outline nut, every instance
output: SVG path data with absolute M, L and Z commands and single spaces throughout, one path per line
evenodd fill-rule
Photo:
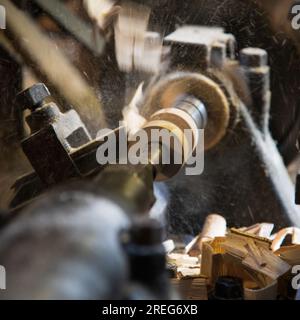
M 50 93 L 47 87 L 42 83 L 38 83 L 25 90 L 21 92 L 17 95 L 17 99 L 18 103 L 23 110 L 29 109 L 33 111 L 40 107 L 45 99 L 50 96 Z

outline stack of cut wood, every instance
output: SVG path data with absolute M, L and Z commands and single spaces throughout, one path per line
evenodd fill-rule
M 244 294 L 244 299 L 273 299 L 284 298 L 293 299 L 297 291 L 292 289 L 293 267 L 300 264 L 300 229 L 292 227 L 280 230 L 278 233 L 272 234 L 274 225 L 269 223 L 262 223 L 247 227 L 226 229 L 226 222 L 223 217 L 215 214 L 207 216 L 202 232 L 187 245 L 184 250 L 170 250 L 167 256 L 168 265 L 173 269 L 172 283 L 179 291 L 184 299 L 207 299 L 209 291 L 213 289 L 218 277 L 225 276 L 237 277 L 243 280 Z

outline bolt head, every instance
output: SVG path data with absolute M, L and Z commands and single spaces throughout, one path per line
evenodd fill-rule
M 130 237 L 132 242 L 136 244 L 143 245 L 156 245 L 161 243 L 162 241 L 162 228 L 161 224 L 157 221 L 153 219 L 143 219 L 139 221 L 136 221 L 133 225 L 130 230 Z
M 38 83 L 25 90 L 21 92 L 17 95 L 17 100 L 19 105 L 23 110 L 28 109 L 32 110 L 33 111 L 41 106 L 41 105 L 46 98 L 50 96 L 50 93 L 47 87 L 42 83 Z
M 268 62 L 268 55 L 266 51 L 262 49 L 258 48 L 249 48 L 251 47 L 243 49 L 240 51 L 240 62 L 242 66 L 251 68 L 252 66 L 253 68 L 267 66 Z
M 225 276 L 219 276 L 217 280 L 215 286 L 215 295 L 217 298 L 224 299 L 241 299 L 243 296 L 243 284 L 241 279 L 233 277 Z

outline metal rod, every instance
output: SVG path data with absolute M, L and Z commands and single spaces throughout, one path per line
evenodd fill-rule
M 94 32 L 93 28 L 81 19 L 75 15 L 69 10 L 66 7 L 61 1 L 53 0 L 49 1 L 45 0 L 33 0 L 40 8 L 48 14 L 63 28 L 74 37 L 96 56 L 102 55 L 105 45 L 105 41 L 99 32 Z
M 9 0 L 0 0 L 0 4 L 4 5 L 6 9 L 7 19 L 7 29 L 5 33 L 10 40 L 15 49 L 22 57 L 26 64 L 28 64 L 40 78 L 44 82 L 49 86 L 54 94 L 61 97 L 77 110 L 88 127 L 94 133 L 101 127 L 106 127 L 106 122 L 101 102 L 89 84 L 84 79 L 79 72 L 70 62 L 59 48 L 52 43 L 30 19 Z

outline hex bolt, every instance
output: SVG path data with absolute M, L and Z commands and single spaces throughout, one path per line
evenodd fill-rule
M 240 64 L 245 67 L 254 68 L 262 67 L 267 66 L 268 62 L 268 55 L 267 51 L 264 50 L 259 48 L 254 48 L 248 47 L 250 48 L 245 48 L 240 51 Z
M 249 93 L 251 93 L 251 102 L 253 119 L 258 127 L 262 133 L 266 133 L 268 129 L 269 123 L 270 101 L 270 69 L 268 65 L 268 54 L 265 50 L 257 48 L 246 48 L 240 51 L 240 63 L 243 69 L 244 74 L 248 83 Z
M 166 268 L 165 250 L 162 244 L 162 232 L 163 230 L 161 224 L 157 221 L 149 218 L 143 219 L 142 220 L 138 219 L 133 224 L 123 235 L 122 244 L 128 258 L 130 275 L 132 281 L 137 282 L 146 286 L 157 295 L 162 297 L 168 295 L 168 288 Z
M 213 295 L 213 299 L 218 300 L 242 300 L 243 298 L 243 284 L 241 279 L 240 278 L 225 276 L 219 276 L 217 280 L 215 286 L 214 294 Z
M 139 245 L 157 245 L 161 243 L 162 241 L 162 226 L 155 220 L 150 219 L 146 219 L 135 223 L 132 227 L 130 231 L 131 241 L 136 244 Z
M 51 95 L 47 87 L 42 83 L 38 83 L 25 90 L 21 92 L 17 95 L 17 100 L 19 105 L 22 109 L 23 110 L 29 109 L 33 111 L 39 108 L 43 103 L 45 99 Z

